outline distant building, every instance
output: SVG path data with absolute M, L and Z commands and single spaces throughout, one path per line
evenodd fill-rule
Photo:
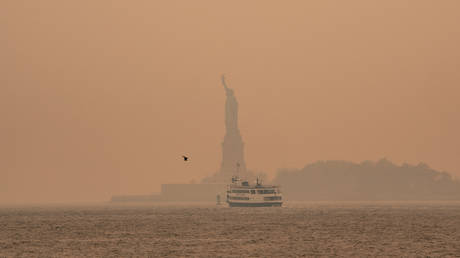
M 161 190 L 162 201 L 176 201 L 193 202 L 204 201 L 215 202 L 217 194 L 224 196 L 226 191 L 226 184 L 164 184 L 161 186 L 162 192 Z
M 117 196 L 113 196 L 111 200 L 113 202 L 215 202 L 217 194 L 224 196 L 226 191 L 226 184 L 161 184 L 161 193 L 157 194 L 145 195 L 133 195 Z

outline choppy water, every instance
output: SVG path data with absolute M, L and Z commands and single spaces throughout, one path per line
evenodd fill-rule
M 288 203 L 284 208 L 231 208 L 209 204 L 181 206 L 162 205 L 124 206 L 103 205 L 82 207 L 0 208 L 0 256 L 62 257 L 155 256 L 232 256 L 236 257 L 245 256 L 277 257 L 294 256 L 460 256 L 460 203 L 315 203 Z

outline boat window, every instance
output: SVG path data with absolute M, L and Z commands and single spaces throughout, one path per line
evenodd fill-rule
M 249 197 L 245 197 L 233 196 L 234 197 L 229 197 L 230 200 L 249 200 Z
M 266 189 L 264 190 L 257 190 L 257 193 L 260 194 L 275 194 L 275 190 L 273 189 Z
M 236 189 L 232 190 L 232 193 L 249 193 L 249 190 L 241 189 Z

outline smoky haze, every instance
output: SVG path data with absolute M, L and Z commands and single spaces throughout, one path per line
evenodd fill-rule
M 91 201 L 108 200 L 112 194 L 140 194 L 160 191 L 160 183 L 186 183 L 209 176 L 219 168 L 221 160 L 221 144 L 224 133 L 224 94 L 219 76 L 224 72 L 239 102 L 239 127 L 245 143 L 245 158 L 249 169 L 265 172 L 273 178 L 278 168 L 301 168 L 318 160 L 346 160 L 354 162 L 387 158 L 396 164 L 425 162 L 432 168 L 460 176 L 458 157 L 460 142 L 460 86 L 460 1 L 300 1 L 230 1 L 23 1 L 8 0 L 0 2 L 0 102 L 1 122 L 0 203 Z M 181 162 L 182 154 L 191 156 L 190 162 Z

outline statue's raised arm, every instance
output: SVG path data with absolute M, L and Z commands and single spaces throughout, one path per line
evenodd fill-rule
M 229 88 L 228 87 L 225 81 L 225 76 L 223 73 L 222 78 L 222 83 L 224 87 L 224 88 L 226 91 L 227 95 L 232 95 L 233 93 L 233 91 Z
M 225 76 L 223 73 L 222 78 L 222 83 L 225 89 L 227 90 L 228 88 L 225 81 Z

